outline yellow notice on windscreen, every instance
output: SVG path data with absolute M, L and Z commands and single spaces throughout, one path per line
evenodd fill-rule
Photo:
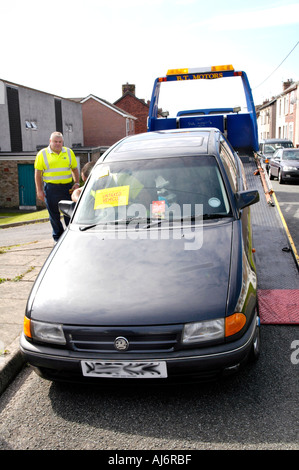
M 129 192 L 130 186 L 129 185 L 125 186 L 122 186 L 110 188 L 101 189 L 96 191 L 95 198 L 94 210 L 101 209 L 113 206 L 121 206 L 128 205 L 129 197 Z

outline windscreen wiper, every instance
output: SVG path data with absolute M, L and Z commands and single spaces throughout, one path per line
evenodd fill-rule
M 109 222 L 112 223 L 122 223 L 127 225 L 128 224 L 133 221 L 139 222 L 142 221 L 149 221 L 150 219 L 146 217 L 136 216 L 128 216 L 130 217 L 120 219 L 116 219 L 116 220 Z
M 79 227 L 79 231 L 85 231 L 89 229 L 93 228 L 99 225 L 116 224 L 124 224 L 128 225 L 130 222 L 134 221 L 138 222 L 142 221 L 146 221 L 147 224 L 142 227 L 143 229 L 147 229 L 152 227 L 161 225 L 161 223 L 166 221 L 173 222 L 179 222 L 201 220 L 215 219 L 231 217 L 231 214 L 223 214 L 214 213 L 210 214 L 204 214 L 187 216 L 176 219 L 176 218 L 170 219 L 164 218 L 160 218 L 156 220 L 149 218 L 142 217 L 138 216 L 133 216 L 125 218 L 102 222 Z
M 79 227 L 80 232 L 81 231 L 85 231 L 94 227 L 101 224 L 97 223 L 97 224 L 93 224 L 82 226 Z
M 216 213 L 213 213 L 209 214 L 203 214 L 202 218 L 204 219 L 202 220 L 212 219 L 229 218 L 233 217 L 232 216 L 232 214 L 222 214 Z
M 161 225 L 162 222 L 167 222 L 171 223 L 171 224 L 175 222 L 178 223 L 186 220 L 191 221 L 198 219 L 202 219 L 202 215 L 191 215 L 193 216 L 176 217 L 178 218 L 173 217 L 167 218 L 160 218 L 155 220 L 151 219 L 150 220 L 148 224 L 144 227 L 142 228 L 150 228 L 159 225 Z
M 195 215 L 187 216 L 181 218 L 181 221 L 185 221 L 188 220 L 192 221 L 199 220 L 205 220 L 210 219 L 225 218 L 233 216 L 230 214 L 209 213 L 204 213 L 206 214 Z
M 100 222 L 93 224 L 88 225 L 79 227 L 80 232 L 81 231 L 85 231 L 89 229 L 93 228 L 99 225 L 115 224 L 122 223 L 127 225 L 128 224 L 132 221 L 149 221 L 150 219 L 148 218 L 136 216 L 132 216 L 130 217 L 124 218 L 108 221 Z
M 146 225 L 141 228 L 147 229 L 152 227 L 161 225 L 162 222 L 168 221 L 168 219 L 162 218 L 152 219 L 148 218 L 147 221 L 147 225 Z

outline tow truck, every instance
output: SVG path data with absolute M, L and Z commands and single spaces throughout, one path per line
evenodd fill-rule
M 261 323 L 268 324 L 298 324 L 298 309 L 299 283 L 297 273 L 299 266 L 299 257 L 295 246 L 284 219 L 272 187 L 267 183 L 264 171 L 257 157 L 259 147 L 257 121 L 253 97 L 247 76 L 244 71 L 236 71 L 232 65 L 168 70 L 166 76 L 155 79 L 148 118 L 148 132 L 184 128 L 216 127 L 223 133 L 233 148 L 238 154 L 243 162 L 249 188 L 259 187 L 259 191 L 265 193 L 265 199 L 252 207 L 252 221 L 254 228 L 254 239 L 259 251 L 264 256 L 257 256 L 256 261 L 259 283 L 259 307 Z M 205 80 L 212 81 L 224 79 L 228 77 L 235 77 L 241 79 L 246 105 L 241 113 L 239 107 L 221 108 L 185 109 L 179 112 L 173 117 L 169 117 L 159 109 L 159 98 L 161 86 L 164 82 L 178 82 L 197 80 L 201 82 Z M 293 303 L 294 307 L 290 308 L 289 295 L 294 295 Z M 271 236 L 265 236 L 265 228 L 271 231 Z M 295 272 L 293 272 L 293 265 L 295 259 Z M 259 174 L 260 180 L 254 177 Z M 272 193 L 275 203 L 271 200 Z M 274 208 L 269 212 L 269 206 Z M 260 222 L 265 220 L 265 226 Z M 289 259 L 286 259 L 288 253 Z
M 253 97 L 247 76 L 244 71 L 236 71 L 232 65 L 222 65 L 216 66 L 196 68 L 172 69 L 167 72 L 167 76 L 156 78 L 154 84 L 148 118 L 148 132 L 174 129 L 211 127 L 219 129 L 225 136 L 235 151 L 237 151 L 240 157 L 249 156 L 258 150 L 258 135 L 256 114 Z M 159 99 L 161 84 L 165 82 L 183 82 L 193 80 L 213 80 L 224 79 L 228 77 L 235 77 L 241 79 L 245 96 L 246 104 L 246 111 L 241 111 L 241 107 L 191 109 L 179 111 L 175 117 L 169 117 L 159 113 Z

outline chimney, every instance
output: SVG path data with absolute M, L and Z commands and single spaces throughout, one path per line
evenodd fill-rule
M 289 79 L 285 82 L 283 82 L 283 91 L 284 91 L 292 85 L 293 81 L 293 79 Z
M 124 85 L 122 85 L 122 92 L 123 96 L 126 92 L 129 92 L 133 94 L 134 96 L 135 94 L 135 85 L 133 84 L 129 84 L 128 82 Z

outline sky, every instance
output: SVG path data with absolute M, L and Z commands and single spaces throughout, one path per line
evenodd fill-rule
M 255 104 L 261 104 L 265 100 L 282 92 L 282 82 L 291 79 L 299 81 L 299 2 L 294 0 L 252 0 L 244 2 L 237 0 L 92 0 L 32 0 L 28 2 L 21 0 L 11 0 L 1 5 L 0 16 L 1 20 L 0 37 L 1 42 L 0 79 L 66 98 L 85 97 L 92 94 L 113 103 L 122 96 L 122 85 L 126 83 L 136 84 L 136 97 L 150 101 L 155 77 L 164 76 L 169 68 L 200 67 L 222 64 L 233 64 L 236 70 L 246 71 L 252 90 Z

